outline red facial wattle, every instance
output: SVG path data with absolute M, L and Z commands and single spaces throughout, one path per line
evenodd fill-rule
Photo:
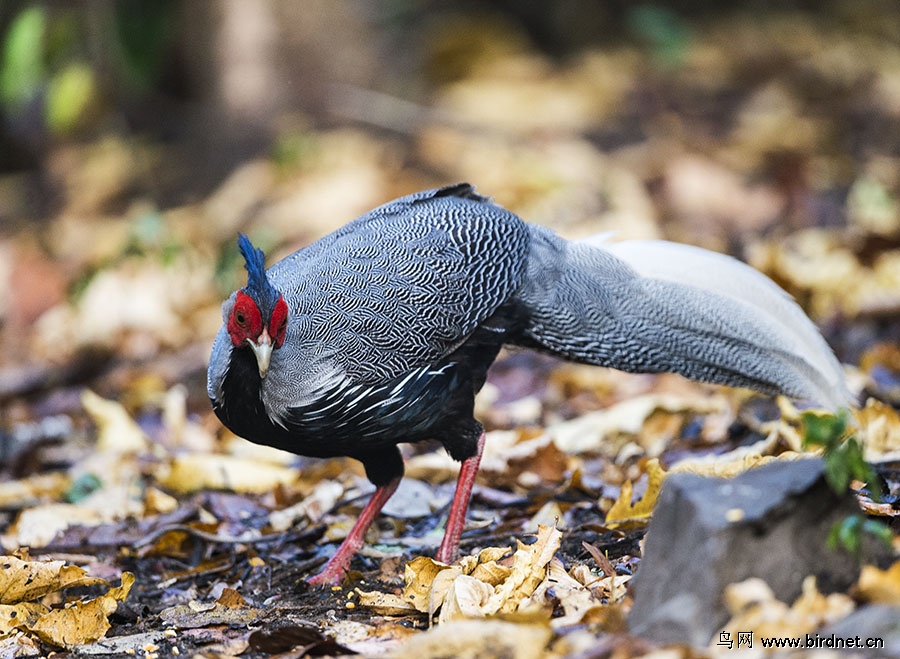
M 288 316 L 288 307 L 282 296 L 278 300 L 273 310 L 269 322 L 268 334 L 272 337 L 273 347 L 277 349 L 283 345 L 286 335 Z
M 227 330 L 235 347 L 243 346 L 247 340 L 257 341 L 264 327 L 260 310 L 254 300 L 248 295 L 242 291 L 238 291 L 233 308 L 227 323 Z

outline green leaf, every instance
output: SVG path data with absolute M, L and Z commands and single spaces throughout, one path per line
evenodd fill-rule
M 65 495 L 66 501 L 70 503 L 78 503 L 102 486 L 102 482 L 99 477 L 92 473 L 88 473 L 83 475 L 74 481 Z
M 858 514 L 854 514 L 846 517 L 833 525 L 829 532 L 827 540 L 828 547 L 833 550 L 841 549 L 859 558 L 861 553 L 864 538 L 869 535 L 890 549 L 892 545 L 893 533 L 889 527 L 880 521 L 866 518 Z
M 48 128 L 55 134 L 63 135 L 77 128 L 83 120 L 96 96 L 96 84 L 94 74 L 90 67 L 82 63 L 74 63 L 67 66 L 51 79 L 47 94 L 45 117 Z
M 862 531 L 866 534 L 871 535 L 888 548 L 892 547 L 893 543 L 893 532 L 889 526 L 879 520 L 867 519 L 863 522 Z
M 824 414 L 812 411 L 804 411 L 801 417 L 803 425 L 803 443 L 805 447 L 814 446 L 821 446 L 827 449 L 838 447 L 847 430 L 847 423 L 846 416 L 842 414 L 838 415 Z
M 0 63 L 0 100 L 4 105 L 20 112 L 38 93 L 45 77 L 43 58 L 44 51 L 43 44 L 46 25 L 46 10 L 40 6 L 31 6 L 21 11 L 8 28 L 5 36 Z
M 836 493 L 840 494 L 845 492 L 849 485 L 851 478 L 851 474 L 848 466 L 841 454 L 832 452 L 824 457 L 825 477 L 829 484 Z

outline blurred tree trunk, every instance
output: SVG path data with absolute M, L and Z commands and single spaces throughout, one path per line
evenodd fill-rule
M 198 137 L 212 169 L 218 170 L 214 163 L 229 163 L 264 147 L 271 135 L 274 121 L 285 105 L 285 81 L 278 54 L 279 28 L 275 2 L 267 0 L 182 0 L 182 44 L 197 124 L 190 132 Z

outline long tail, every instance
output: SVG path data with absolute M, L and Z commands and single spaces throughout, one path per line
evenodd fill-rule
M 836 408 L 850 405 L 850 396 L 838 361 L 816 328 L 799 307 L 782 289 L 756 270 L 732 258 L 695 247 L 662 241 L 607 242 L 604 237 L 574 242 L 565 241 L 546 229 L 532 227 L 532 241 L 526 282 L 517 296 L 528 312 L 529 322 L 519 342 L 573 360 L 634 372 L 674 372 L 695 380 L 746 387 L 770 394 L 779 393 Z

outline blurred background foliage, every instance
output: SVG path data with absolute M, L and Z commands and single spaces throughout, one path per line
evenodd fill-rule
M 670 238 L 732 253 L 777 279 L 818 320 L 834 320 L 828 334 L 844 358 L 854 362 L 875 336 L 900 339 L 900 175 L 900 6 L 893 0 L 631 2 L 627 0 L 157 0 L 4 0 L 0 5 L 0 345 L 28 335 L 28 350 L 8 353 L 13 362 L 64 361 L 100 345 L 107 355 L 148 357 L 160 348 L 196 347 L 195 370 L 201 372 L 223 294 L 239 285 L 241 271 L 233 235 L 245 230 L 276 259 L 381 202 L 415 190 L 466 179 L 526 219 L 552 226 L 569 237 L 614 230 L 623 238 Z M 847 318 L 864 319 L 866 331 L 840 324 Z
M 513 72 L 524 86 L 543 67 L 560 70 L 591 66 L 587 54 L 601 52 L 611 57 L 595 63 L 599 77 L 631 76 L 624 95 L 597 83 L 595 115 L 574 125 L 605 151 L 638 142 L 652 129 L 679 131 L 670 118 L 678 115 L 709 123 L 706 131 L 729 131 L 744 100 L 774 79 L 787 76 L 799 113 L 838 115 L 855 134 L 838 135 L 831 146 L 853 159 L 886 138 L 896 150 L 894 120 L 857 93 L 876 82 L 872 57 L 897 57 L 898 10 L 891 0 L 793 2 L 630 2 L 626 0 L 482 0 L 264 1 L 202 0 L 81 0 L 70 3 L 6 0 L 0 6 L 0 173 L 41 172 L 51 151 L 62 143 L 95 140 L 102 135 L 136 136 L 180 148 L 166 160 L 184 162 L 187 175 L 141 184 L 165 206 L 208 189 L 246 156 L 267 151 L 289 163 L 302 158 L 312 145 L 302 129 L 355 121 L 401 133 L 415 129 L 403 113 L 430 107 L 441 87 L 469 78 L 510 56 L 532 55 L 531 73 Z M 792 186 L 805 157 L 786 135 L 786 146 L 766 153 L 767 161 L 754 172 Z M 34 216 L 48 213 L 55 196 L 45 177 L 23 179 L 31 196 L 6 200 L 5 206 Z M 858 192 L 859 200 L 878 202 L 885 190 L 870 180 Z M 715 49 L 734 49 L 728 62 Z M 846 38 L 857 39 L 848 51 Z

